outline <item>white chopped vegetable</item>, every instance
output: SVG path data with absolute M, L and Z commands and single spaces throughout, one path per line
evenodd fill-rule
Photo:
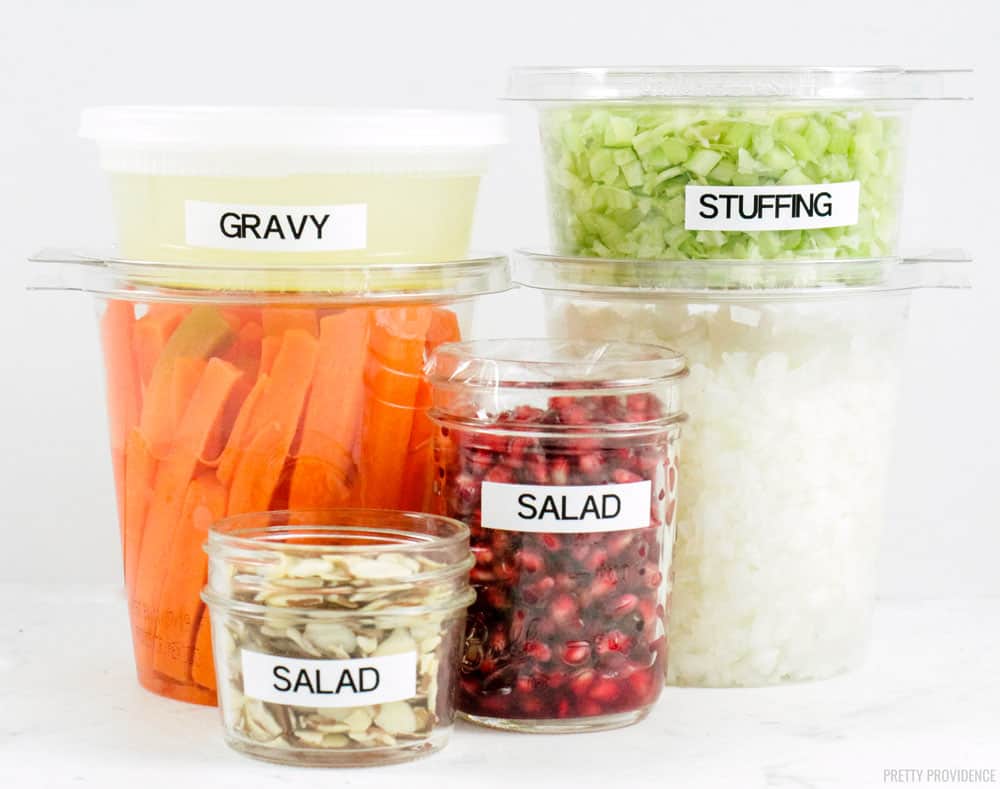
M 883 516 L 882 503 L 895 407 L 896 382 L 908 297 L 903 295 L 852 296 L 817 300 L 700 304 L 677 298 L 648 303 L 575 301 L 572 297 L 555 297 L 553 325 L 578 337 L 659 341 L 687 353 L 691 372 L 683 404 L 690 417 L 682 436 L 674 584 L 670 625 L 669 679 L 675 684 L 714 686 L 751 686 L 828 677 L 856 665 L 865 653 L 874 591 L 878 545 Z

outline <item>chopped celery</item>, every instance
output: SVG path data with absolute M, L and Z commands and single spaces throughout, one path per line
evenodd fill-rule
M 655 104 L 605 106 L 587 103 L 542 111 L 542 132 L 557 242 L 563 252 L 604 257 L 769 259 L 774 258 L 877 257 L 894 254 L 900 172 L 901 125 L 898 116 L 844 108 L 806 109 Z M 688 183 L 733 186 L 802 185 L 854 181 L 861 183 L 859 223 L 853 227 L 778 231 L 698 231 L 685 229 L 685 187 Z

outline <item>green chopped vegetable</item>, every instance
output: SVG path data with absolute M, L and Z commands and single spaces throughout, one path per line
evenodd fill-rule
M 672 105 L 580 105 L 543 110 L 542 129 L 556 239 L 562 253 L 604 257 L 676 259 L 758 259 L 878 257 L 895 254 L 902 137 L 901 121 L 896 115 L 844 108 L 806 109 Z M 685 229 L 685 188 L 688 184 L 732 186 L 796 186 L 853 181 L 860 182 L 859 222 L 854 226 L 786 231 Z

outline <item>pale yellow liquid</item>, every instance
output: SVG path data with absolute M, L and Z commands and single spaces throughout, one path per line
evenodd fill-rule
M 374 173 L 325 174 L 272 177 L 187 176 L 111 173 L 112 196 L 117 220 L 121 256 L 128 259 L 186 263 L 201 263 L 234 268 L 233 272 L 169 273 L 169 285 L 178 286 L 276 290 L 339 289 L 357 285 L 357 278 L 319 272 L 303 274 L 279 269 L 314 264 L 447 261 L 466 257 L 480 177 L 474 175 Z M 188 246 L 185 236 L 185 201 L 199 201 L 240 205 L 334 205 L 363 203 L 367 205 L 367 245 L 365 249 L 334 251 L 245 251 Z M 236 271 L 244 266 L 273 266 L 278 271 Z

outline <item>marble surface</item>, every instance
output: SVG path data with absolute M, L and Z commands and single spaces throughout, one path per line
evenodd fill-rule
M 133 680 L 124 598 L 116 588 L 88 586 L 58 588 L 0 584 L 3 603 L 0 630 L 0 787 L 133 787 L 236 787 L 325 786 L 419 788 L 426 787 L 599 787 L 606 789 L 645 787 L 752 789 L 913 786 L 1000 786 L 1000 598 L 879 603 L 872 654 L 862 671 L 817 684 L 750 690 L 667 689 L 650 718 L 634 728 L 596 734 L 568 736 L 512 735 L 459 725 L 448 748 L 430 758 L 396 767 L 331 772 L 271 766 L 237 755 L 223 746 L 216 711 L 162 700 L 141 690 Z M 963 782 L 929 770 L 984 769 L 986 781 Z

